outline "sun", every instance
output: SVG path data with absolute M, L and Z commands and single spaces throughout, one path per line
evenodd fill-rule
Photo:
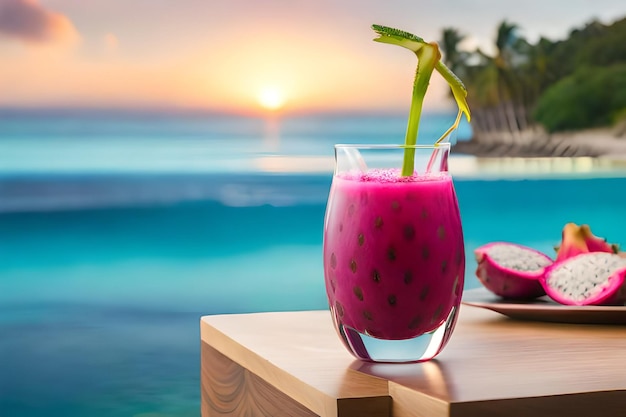
M 285 102 L 285 96 L 282 90 L 277 87 L 273 86 L 268 86 L 261 89 L 258 94 L 257 99 L 259 103 L 264 109 L 271 110 L 277 110 L 284 106 Z

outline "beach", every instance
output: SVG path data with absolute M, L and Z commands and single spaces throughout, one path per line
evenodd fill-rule
M 452 150 L 457 153 L 489 158 L 508 157 L 524 157 L 528 158 L 547 157 L 589 157 L 608 158 L 617 162 L 622 161 L 626 164 L 626 135 L 624 131 L 624 126 L 620 125 L 615 127 L 606 127 L 566 132 L 561 132 L 549 134 L 538 129 L 531 132 L 522 133 L 513 139 L 510 134 L 495 134 L 484 135 L 479 139 L 473 138 L 467 141 L 459 141 Z

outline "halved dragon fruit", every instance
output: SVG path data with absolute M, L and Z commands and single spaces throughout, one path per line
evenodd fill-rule
M 480 247 L 475 250 L 475 254 L 478 265 L 476 272 L 477 277 L 488 290 L 504 298 L 515 299 L 532 299 L 546 294 L 539 280 L 543 276 L 545 268 L 554 262 L 550 257 L 536 250 L 521 245 L 505 242 L 494 242 Z
M 616 254 L 601 252 L 591 252 L 577 255 L 562 261 L 557 262 L 545 269 L 545 274 L 540 280 L 548 296 L 559 303 L 569 305 L 623 305 L 626 301 L 626 259 Z
M 588 225 L 584 224 L 580 226 L 574 223 L 567 223 L 562 230 L 562 239 L 560 245 L 556 248 L 557 252 L 556 261 L 560 261 L 577 255 L 582 253 L 595 252 L 618 253 L 619 249 L 619 245 L 607 243 L 606 239 L 594 235 Z

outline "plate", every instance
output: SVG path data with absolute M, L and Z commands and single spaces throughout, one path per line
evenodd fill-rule
M 546 296 L 530 301 L 520 301 L 503 299 L 483 288 L 464 291 L 462 300 L 462 304 L 491 310 L 514 319 L 550 322 L 585 324 L 599 324 L 626 325 L 626 306 L 568 306 L 557 303 Z

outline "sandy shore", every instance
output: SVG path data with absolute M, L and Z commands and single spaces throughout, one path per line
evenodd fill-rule
M 626 162 L 626 135 L 621 129 L 611 128 L 600 128 L 580 131 L 566 132 L 551 134 L 536 135 L 532 138 L 522 138 L 516 141 L 486 140 L 480 142 L 473 140 L 456 143 L 453 152 L 483 157 L 605 157 Z

